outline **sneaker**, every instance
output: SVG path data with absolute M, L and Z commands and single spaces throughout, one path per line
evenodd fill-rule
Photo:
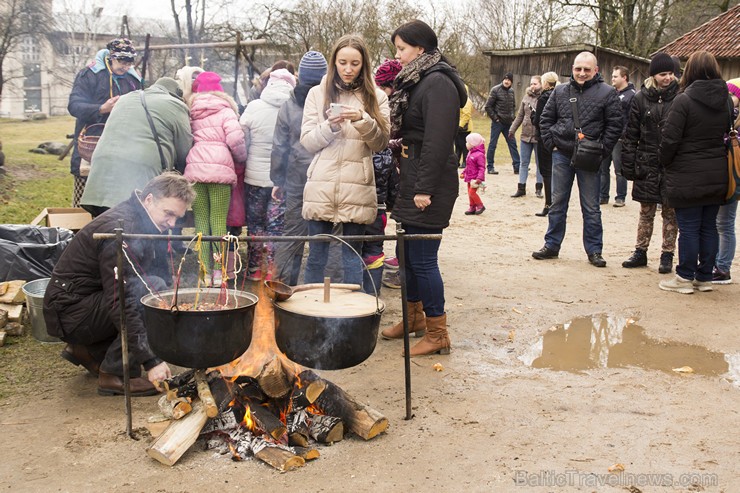
M 470 206 L 469 209 L 464 212 L 465 215 L 473 215 L 476 213 L 476 209 L 474 206 Z
M 588 255 L 588 261 L 593 265 L 600 268 L 605 267 L 606 267 L 606 262 L 605 260 L 599 252 L 595 252 Z
M 385 275 L 382 280 L 382 285 L 392 289 L 401 289 L 400 272 L 396 271 L 397 272 L 390 272 Z
M 257 269 L 249 269 L 247 277 L 248 280 L 253 281 L 258 281 L 262 280 L 262 275 L 261 271 L 258 267 Z
M 628 259 L 622 263 L 622 268 L 631 268 L 642 267 L 647 266 L 647 259 L 646 250 L 640 249 L 636 249 Z
M 693 282 L 693 287 L 695 288 L 700 292 L 708 292 L 713 291 L 712 282 L 713 281 L 700 281 L 695 279 Z
M 485 206 L 481 206 L 477 208 L 476 208 L 474 213 L 475 215 L 479 215 L 483 213 L 486 209 Z
M 659 283 L 659 287 L 661 290 L 675 292 L 683 294 L 693 294 L 694 290 L 693 281 L 689 280 L 683 278 L 677 275 L 672 278 L 667 280 L 664 280 Z
M 547 259 L 551 259 L 558 258 L 558 254 L 559 252 L 552 250 L 545 246 L 544 245 L 541 249 L 532 253 L 532 257 L 539 260 Z
M 615 200 L 615 204 L 614 202 L 613 207 L 624 207 L 625 205 L 625 200 L 623 199 L 618 198 L 616 199 Z
M 659 267 L 658 272 L 662 274 L 670 273 L 672 271 L 673 263 L 673 259 L 674 255 L 670 252 L 662 252 L 661 254 Z
M 727 284 L 731 284 L 732 282 L 731 276 L 729 271 L 725 272 L 720 270 L 715 267 L 713 271 L 713 276 L 712 283 L 722 285 Z
M 395 270 L 399 268 L 399 264 L 398 259 L 397 257 L 386 257 L 386 258 L 383 263 L 386 268 L 391 270 Z
M 494 169 L 488 169 L 487 172 L 487 174 L 493 175 L 497 175 L 500 173 Z

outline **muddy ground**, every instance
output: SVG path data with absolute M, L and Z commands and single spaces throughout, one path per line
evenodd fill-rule
M 713 292 L 681 295 L 658 290 L 658 248 L 651 248 L 649 268 L 626 270 L 620 265 L 633 249 L 639 204 L 628 200 L 626 208 L 603 207 L 606 269 L 589 266 L 582 247 L 580 214 L 574 193 L 567 236 L 559 260 L 535 261 L 529 254 L 542 246 L 547 220 L 533 215 L 544 205 L 530 190 L 526 198 L 512 199 L 517 179 L 505 165 L 500 175 L 491 178 L 484 199 L 487 209 L 482 216 L 464 216 L 467 200 L 461 194 L 440 252 L 453 354 L 412 360 L 413 420 L 405 420 L 403 364 L 400 341 L 379 341 L 375 352 L 364 364 L 348 370 L 321 373 L 357 398 L 385 414 L 391 422 L 387 433 L 368 442 L 350 436 L 333 446 L 320 448 L 321 458 L 284 475 L 257 461 L 237 462 L 192 448 L 175 467 L 164 467 L 144 454 L 151 437 L 135 441 L 126 436 L 123 398 L 97 396 L 95 379 L 58 358 L 60 345 L 16 344 L 0 349 L 5 373 L 13 374 L 0 402 L 0 490 L 13 491 L 221 492 L 226 491 L 501 491 L 566 492 L 739 491 L 737 426 L 740 390 L 728 370 L 727 360 L 737 369 L 740 350 L 737 319 L 738 284 L 717 287 Z M 143 429 L 149 416 L 156 412 L 156 397 L 134 399 L 134 428 Z M 394 323 L 400 316 L 400 291 L 384 289 L 382 295 L 388 306 L 382 325 Z M 534 365 L 584 369 L 565 371 L 529 367 Z M 696 373 L 677 373 L 672 368 L 694 366 Z M 619 463 L 625 468 L 621 474 L 608 471 Z M 441 373 L 432 369 L 435 362 L 444 365 Z M 658 226 L 652 244 L 660 243 Z

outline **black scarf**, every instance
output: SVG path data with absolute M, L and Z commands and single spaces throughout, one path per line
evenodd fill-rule
M 362 83 L 362 78 L 358 75 L 353 81 L 349 83 L 345 83 L 341 78 L 338 73 L 335 73 L 334 83 L 337 88 L 344 91 L 351 92 L 359 88 Z
M 441 53 L 436 49 L 429 52 L 425 52 L 404 67 L 395 78 L 394 85 L 395 91 L 390 98 L 392 128 L 391 133 L 392 138 L 399 136 L 404 114 L 408 107 L 410 92 L 430 68 L 439 63 L 442 58 Z

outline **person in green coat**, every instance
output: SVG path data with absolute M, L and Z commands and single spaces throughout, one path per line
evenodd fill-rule
M 181 91 L 177 82 L 170 77 L 162 77 L 143 93 L 158 136 L 162 154 L 161 158 L 156 140 L 141 101 L 141 91 L 132 92 L 121 97 L 112 111 L 92 158 L 92 163 L 85 190 L 80 202 L 82 207 L 95 217 L 128 198 L 134 190 L 143 188 L 149 181 L 170 167 L 183 172 L 186 157 L 193 143 L 188 108 L 181 98 Z

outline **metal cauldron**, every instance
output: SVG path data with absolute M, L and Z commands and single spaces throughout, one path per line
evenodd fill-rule
M 206 311 L 180 310 L 160 307 L 161 301 L 165 299 L 168 307 L 175 294 L 174 290 L 160 292 L 158 296 L 150 295 L 143 296 L 141 301 L 144 306 L 144 317 L 150 347 L 155 354 L 169 363 L 188 368 L 206 368 L 226 364 L 236 359 L 246 351 L 251 343 L 254 312 L 258 297 L 251 293 L 228 289 L 228 301 L 223 309 Z M 198 289 L 194 288 L 177 289 L 177 304 L 194 303 L 197 293 L 200 302 L 213 302 L 218 299 L 221 289 L 217 288 Z
M 310 368 L 328 370 L 344 369 L 360 364 L 372 354 L 376 345 L 381 315 L 385 308 L 383 301 L 374 296 L 359 292 L 331 288 L 329 295 L 330 301 L 324 302 L 324 290 L 308 290 L 295 293 L 288 300 L 280 302 L 274 300 L 276 341 L 278 346 L 290 360 Z

